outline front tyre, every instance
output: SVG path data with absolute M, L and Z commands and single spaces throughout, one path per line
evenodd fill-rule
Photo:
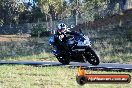
M 90 64 L 95 65 L 99 65 L 100 62 L 99 58 L 95 52 L 91 49 L 87 50 L 86 49 L 85 56 L 85 57 Z

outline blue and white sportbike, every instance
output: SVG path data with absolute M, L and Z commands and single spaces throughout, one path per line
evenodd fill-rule
M 64 34 L 65 38 L 66 41 L 64 42 L 60 39 L 59 38 L 59 37 L 54 34 L 53 36 L 49 38 L 49 41 L 50 45 L 53 45 L 54 49 L 52 52 L 58 60 L 61 63 L 65 65 L 70 63 L 71 61 L 76 62 L 88 62 L 93 65 L 99 65 L 100 61 L 98 56 L 91 47 L 91 43 L 88 37 L 86 36 L 81 32 L 71 32 Z

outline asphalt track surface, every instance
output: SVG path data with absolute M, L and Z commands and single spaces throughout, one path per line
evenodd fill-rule
M 126 64 L 112 63 L 100 63 L 99 65 L 95 66 L 93 66 L 88 63 L 73 62 L 69 62 L 71 63 L 68 65 L 62 65 L 62 64 L 58 62 L 48 61 L 45 62 L 41 61 L 42 62 L 38 61 L 12 61 L 14 62 L 6 61 L 2 61 L 1 60 L 0 65 L 25 65 L 40 66 L 46 67 L 49 66 L 64 66 L 72 68 L 79 67 L 81 66 L 85 68 L 86 69 L 99 70 L 103 70 L 112 71 L 110 70 L 115 71 L 131 71 L 132 73 L 132 64 Z

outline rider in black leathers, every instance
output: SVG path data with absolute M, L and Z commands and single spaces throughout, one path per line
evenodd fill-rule
M 60 23 L 59 25 L 58 23 L 58 28 L 55 34 L 54 35 L 54 44 L 58 50 L 62 50 L 66 51 L 70 50 L 69 45 L 68 47 L 67 40 L 70 38 L 68 37 L 73 37 L 74 35 L 78 35 L 79 37 L 79 33 L 75 32 L 76 31 L 71 31 L 67 30 L 67 28 L 65 24 L 64 23 Z

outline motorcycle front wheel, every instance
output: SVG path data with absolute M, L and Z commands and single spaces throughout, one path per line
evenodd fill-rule
M 86 50 L 85 53 L 85 57 L 88 62 L 93 65 L 99 65 L 100 61 L 98 56 L 97 55 L 92 49 L 88 49 L 90 50 Z

